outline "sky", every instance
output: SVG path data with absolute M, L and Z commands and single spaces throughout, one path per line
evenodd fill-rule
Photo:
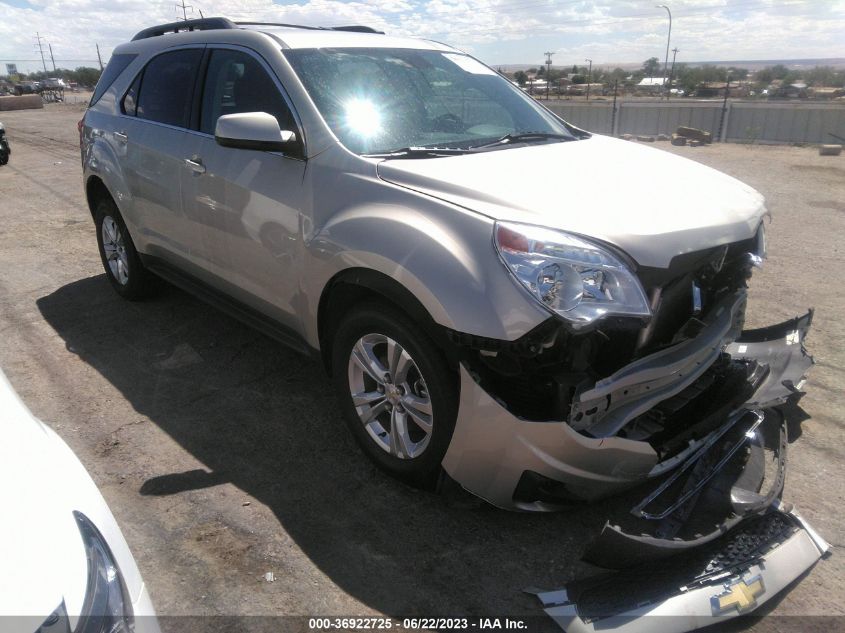
M 569 66 L 590 59 L 598 66 L 624 62 L 640 62 L 652 56 L 664 59 L 669 22 L 666 10 L 654 5 L 665 1 L 673 13 L 671 45 L 678 48 L 678 62 L 845 57 L 845 0 L 431 0 L 184 0 L 193 6 L 187 10 L 190 17 L 221 15 L 236 20 L 271 21 L 315 25 L 365 24 L 393 34 L 435 39 L 467 51 L 488 64 L 541 64 L 547 51 L 554 52 L 553 64 Z M 27 72 L 42 69 L 35 34 L 51 45 L 58 67 L 97 66 L 96 43 L 106 63 L 112 48 L 147 26 L 173 21 L 182 14 L 172 0 L 0 0 L 0 73 L 5 62 L 16 62 L 19 70 Z

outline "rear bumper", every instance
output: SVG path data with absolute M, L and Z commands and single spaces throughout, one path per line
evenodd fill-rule
M 767 515 L 750 519 L 717 541 L 684 557 L 673 557 L 668 564 L 635 568 L 627 572 L 599 576 L 572 583 L 563 589 L 536 593 L 547 613 L 568 633 L 614 630 L 623 633 L 679 633 L 715 624 L 753 611 L 764 604 L 813 566 L 831 548 L 795 511 L 779 506 Z

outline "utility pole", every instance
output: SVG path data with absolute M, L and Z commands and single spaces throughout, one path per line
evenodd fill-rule
M 668 32 L 665 59 L 663 73 L 663 86 L 664 92 L 666 89 L 666 75 L 668 64 L 668 55 L 670 43 L 671 36 L 672 22 L 672 17 L 671 12 L 668 6 L 664 5 L 657 5 L 656 8 L 663 8 L 667 11 L 669 19 L 669 27 Z
M 36 32 L 36 36 L 37 46 L 41 55 L 42 63 L 45 74 L 47 74 L 47 70 L 46 63 L 43 50 L 42 41 L 45 39 Z
M 192 5 L 186 5 L 184 0 L 180 0 L 176 5 L 177 10 L 181 8 L 183 14 L 183 18 L 186 22 L 188 20 L 187 15 L 187 9 L 192 9 Z
M 669 95 L 671 94 L 671 90 L 677 53 L 679 52 L 679 49 L 676 47 L 672 49 L 673 53 L 673 60 L 669 75 L 668 87 L 669 91 L 667 94 L 667 100 L 669 100 Z
M 95 44 L 98 58 L 99 66 L 102 73 L 103 70 L 103 65 L 102 61 L 98 44 Z
M 547 67 L 546 76 L 546 83 L 547 87 L 546 96 L 548 102 L 550 95 L 550 84 L 551 80 L 550 75 L 550 70 L 552 61 L 552 57 L 555 52 L 545 52 L 546 58 L 545 63 Z
M 611 135 L 615 135 L 615 131 L 617 110 L 617 101 L 618 83 L 618 79 L 614 81 L 614 93 L 612 113 L 611 130 Z
M 590 91 L 591 77 L 592 59 L 586 59 L 583 61 L 589 62 L 588 76 L 587 81 L 586 96 L 586 100 L 589 101 Z
M 56 72 L 56 68 L 55 61 L 52 50 L 51 44 L 48 43 L 48 46 L 51 60 L 54 73 Z
M 724 123 L 727 111 L 727 103 L 729 95 L 729 89 L 731 78 L 728 74 L 726 78 L 726 83 L 724 96 L 723 103 L 717 137 L 718 141 L 721 141 Z

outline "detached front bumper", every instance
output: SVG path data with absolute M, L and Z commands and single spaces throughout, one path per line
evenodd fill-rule
M 477 384 L 465 367 L 461 365 L 461 396 L 456 428 L 442 466 L 448 474 L 468 491 L 503 509 L 544 511 L 556 509 L 555 496 L 563 503 L 574 500 L 593 500 L 618 492 L 678 467 L 706 438 L 690 439 L 685 450 L 663 461 L 649 442 L 630 439 L 614 434 L 631 419 L 687 388 L 721 356 L 755 364 L 752 388 L 746 402 L 738 405 L 735 412 L 778 406 L 800 392 L 806 372 L 814 362 L 802 345 L 812 321 L 812 311 L 799 318 L 767 328 L 741 333 L 745 293 L 741 292 L 727 298 L 712 314 L 697 337 L 638 360 L 598 383 L 573 404 L 573 420 L 582 412 L 580 421 L 526 421 L 515 416 Z M 532 499 L 519 493 L 530 485 L 553 488 L 552 501 Z M 588 415 L 593 423 L 589 433 L 602 432 L 593 438 L 572 427 L 582 428 Z
M 504 509 L 553 510 L 574 499 L 589 500 L 652 481 L 652 486 L 626 516 L 612 518 L 584 554 L 585 561 L 616 571 L 574 582 L 561 589 L 537 593 L 548 614 L 567 631 L 681 632 L 699 628 L 756 609 L 800 576 L 828 551 L 829 546 L 793 509 L 780 502 L 785 476 L 789 424 L 780 406 L 800 396 L 806 373 L 813 364 L 803 345 L 813 318 L 811 313 L 765 329 L 741 331 L 744 295 L 741 291 L 714 309 L 696 337 L 638 360 L 578 395 L 572 411 L 583 415 L 565 422 L 534 422 L 516 418 L 475 382 L 465 367 L 461 369 L 462 392 L 458 421 L 443 468 L 466 489 Z M 700 418 L 686 419 L 684 407 L 675 409 L 674 435 L 638 440 L 620 436 L 637 425 L 637 416 L 680 396 L 717 361 L 739 370 L 726 373 L 728 383 L 741 382 L 730 398 Z
M 776 595 L 816 563 L 831 547 L 800 516 L 795 510 L 778 505 L 772 512 L 748 521 L 740 527 L 707 546 L 687 555 L 673 558 L 663 564 L 640 566 L 624 572 L 605 574 L 570 583 L 566 588 L 547 592 L 536 592 L 547 613 L 568 633 L 615 631 L 622 633 L 679 633 L 715 624 L 755 610 Z

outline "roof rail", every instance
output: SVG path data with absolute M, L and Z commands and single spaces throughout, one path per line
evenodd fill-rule
M 358 32 L 363 33 L 384 34 L 384 31 L 380 31 L 368 26 L 360 25 L 350 25 L 346 26 L 342 26 L 330 27 L 331 30 L 339 31 Z
M 314 30 L 324 30 L 325 27 L 301 25 L 297 24 L 268 22 L 246 21 L 238 21 L 236 24 L 240 26 L 272 26 L 303 29 Z
M 235 24 L 246 26 L 274 26 L 290 28 L 294 28 L 312 30 L 328 30 L 365 33 L 383 34 L 385 33 L 368 26 L 360 25 L 354 25 L 330 27 L 302 25 L 287 23 L 281 23 L 240 21 Z
M 233 22 L 226 18 L 220 17 L 206 18 L 180 21 L 147 28 L 137 33 L 132 39 L 132 41 L 140 40 L 163 35 L 167 33 L 177 33 L 181 31 L 209 30 L 224 29 L 234 29 L 238 26 Z

